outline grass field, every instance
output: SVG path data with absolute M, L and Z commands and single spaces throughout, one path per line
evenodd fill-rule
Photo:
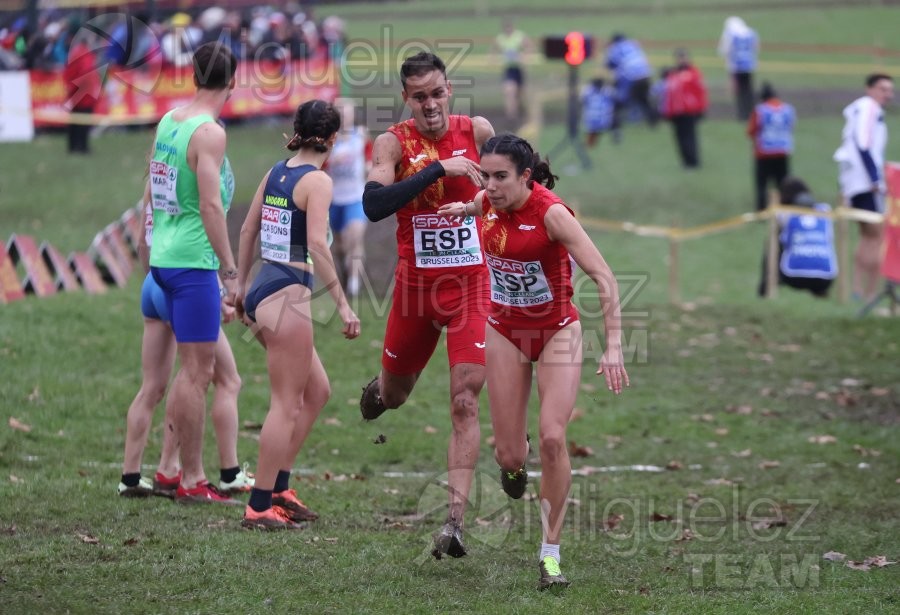
M 316 299 L 317 346 L 331 378 L 333 396 L 298 460 L 293 485 L 322 518 L 300 533 L 263 535 L 239 529 L 240 510 L 180 507 L 161 499 L 125 502 L 115 496 L 124 439 L 124 413 L 139 385 L 139 280 L 98 298 L 76 293 L 0 306 L 0 612 L 143 613 L 355 612 L 602 613 L 885 613 L 900 610 L 900 565 L 859 571 L 821 557 L 832 550 L 858 561 L 871 556 L 900 557 L 900 447 L 898 443 L 900 320 L 885 317 L 855 318 L 857 307 L 783 290 L 773 302 L 754 297 L 765 230 L 750 226 L 684 244 L 681 255 L 681 306 L 667 305 L 668 246 L 659 240 L 601 232 L 592 235 L 620 278 L 632 388 L 617 398 L 606 393 L 587 362 L 569 438 L 580 451 L 563 538 L 562 566 L 574 585 L 561 597 L 536 592 L 540 528 L 536 501 L 508 501 L 498 486 L 487 407 L 482 407 L 482 453 L 467 523 L 468 558 L 438 562 L 427 556 L 431 534 L 443 520 L 448 383 L 443 353 L 433 359 L 407 405 L 369 424 L 358 418 L 359 389 L 377 371 L 385 305 L 377 299 L 359 301 L 364 334 L 352 343 L 343 339 L 327 298 Z M 570 151 L 554 160 L 560 194 L 584 215 L 649 224 L 691 226 L 735 215 L 752 208 L 750 149 L 739 123 L 713 119 L 700 126 L 704 168 L 692 174 L 678 168 L 669 127 L 628 126 L 622 145 L 604 142 L 592 153 L 593 171 L 569 175 Z M 92 157 L 66 157 L 63 136 L 44 134 L 28 145 L 0 145 L 0 240 L 21 231 L 49 240 L 64 252 L 87 248 L 94 233 L 131 205 L 140 193 L 149 132 L 110 131 L 94 139 Z M 765 24 L 764 40 L 870 44 L 894 44 L 883 8 L 770 10 L 748 13 L 747 20 Z M 239 458 L 255 466 L 258 445 L 253 424 L 263 420 L 269 398 L 264 352 L 235 325 L 227 328 L 243 380 Z M 279 157 L 286 120 L 229 127 L 229 152 L 237 177 L 236 203 L 247 203 L 264 171 Z M 794 167 L 822 199 L 833 201 L 836 189 L 832 156 L 841 127 L 836 104 L 834 114 L 800 118 Z M 714 40 L 733 3 L 719 10 L 644 19 L 632 13 L 586 16 L 607 29 L 644 30 L 658 39 Z M 403 36 L 428 36 L 444 30 L 485 38 L 499 19 L 427 20 L 438 3 L 422 0 L 401 5 L 422 18 L 392 21 Z M 838 27 L 790 30 L 790 19 L 847 23 L 866 33 L 856 40 Z M 477 79 L 472 94 L 488 115 L 496 109 L 491 81 Z M 371 17 L 350 22 L 353 36 L 369 37 L 380 23 Z M 159 454 L 159 420 L 144 458 L 148 476 Z M 546 126 L 539 144 L 547 152 L 563 135 L 560 126 Z M 599 329 L 590 297 L 578 296 L 588 324 Z M 215 448 L 210 434 L 206 449 L 206 472 L 216 476 Z M 900 139 L 894 137 L 887 158 L 900 160 Z M 360 5 L 339 8 L 349 16 L 373 10 Z M 893 135 L 900 134 L 894 110 L 887 119 Z M 557 27 L 548 15 L 530 18 L 520 17 Z M 682 0 L 678 6 L 704 5 L 701 0 Z M 11 417 L 31 431 L 12 428 Z

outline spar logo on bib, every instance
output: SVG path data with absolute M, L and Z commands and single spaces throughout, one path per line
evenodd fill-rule
M 262 258 L 277 262 L 289 262 L 292 213 L 275 207 L 263 205 L 261 215 L 262 219 L 260 241 Z
M 483 260 L 481 245 L 475 218 L 470 215 L 462 219 L 445 217 L 433 214 L 415 215 L 412 220 L 416 266 L 425 268 L 438 267 L 455 267 L 481 264 Z
M 526 307 L 548 303 L 553 300 L 553 295 L 539 261 L 523 262 L 487 255 L 487 263 L 491 273 L 491 300 L 496 303 L 509 306 L 520 307 Z

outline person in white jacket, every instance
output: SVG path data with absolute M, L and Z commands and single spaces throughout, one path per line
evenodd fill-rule
M 749 27 L 740 17 L 732 16 L 726 19 L 718 48 L 718 54 L 726 60 L 727 68 L 732 78 L 732 88 L 734 93 L 737 118 L 742 121 L 746 121 L 749 117 L 754 105 L 753 94 L 754 90 L 753 81 L 753 74 L 756 70 L 759 50 L 759 39 L 756 31 Z
M 843 111 L 845 122 L 842 134 L 842 143 L 833 156 L 839 167 L 839 182 L 844 199 L 851 207 L 879 213 L 883 212 L 886 187 L 884 179 L 884 157 L 888 134 L 883 108 L 894 96 L 893 78 L 885 74 L 877 73 L 868 76 L 866 80 L 866 94 L 849 104 Z M 854 269 L 853 292 L 858 297 L 868 299 L 875 295 L 880 278 L 880 251 L 882 236 L 882 224 L 860 222 L 860 239 L 855 256 Z

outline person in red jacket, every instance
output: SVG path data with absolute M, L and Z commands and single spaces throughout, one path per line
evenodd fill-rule
M 95 55 L 90 44 L 89 34 L 84 35 L 79 32 L 73 40 L 62 76 L 66 87 L 66 106 L 72 113 L 87 114 L 93 113 L 100 94 L 102 85 Z M 68 126 L 68 152 L 89 154 L 89 136 L 91 125 L 73 117 Z
M 794 107 L 779 100 L 773 87 L 768 83 L 764 83 L 760 95 L 761 102 L 753 109 L 748 122 L 747 134 L 753 142 L 755 165 L 756 205 L 758 211 L 765 209 L 767 204 L 766 191 L 767 185 L 770 179 L 777 188 L 789 174 L 789 164 L 793 146 L 793 134 L 796 123 L 796 115 Z
M 687 51 L 683 49 L 677 49 L 674 54 L 676 65 L 666 78 L 664 116 L 672 122 L 679 152 L 684 168 L 696 168 L 700 166 L 699 146 L 697 138 L 697 123 L 706 111 L 708 106 L 707 95 L 702 73 L 691 64 Z

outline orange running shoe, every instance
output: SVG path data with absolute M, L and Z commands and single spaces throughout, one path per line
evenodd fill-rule
M 264 511 L 258 512 L 249 506 L 246 506 L 244 516 L 241 522 L 241 526 L 248 529 L 269 530 L 281 530 L 286 529 L 295 530 L 304 529 L 303 525 L 293 522 L 286 510 L 279 506 L 274 506 Z
M 311 510 L 298 498 L 295 489 L 289 489 L 279 492 L 273 493 L 272 500 L 273 505 L 283 508 L 289 515 L 291 520 L 295 522 L 313 521 L 319 518 L 319 514 Z

